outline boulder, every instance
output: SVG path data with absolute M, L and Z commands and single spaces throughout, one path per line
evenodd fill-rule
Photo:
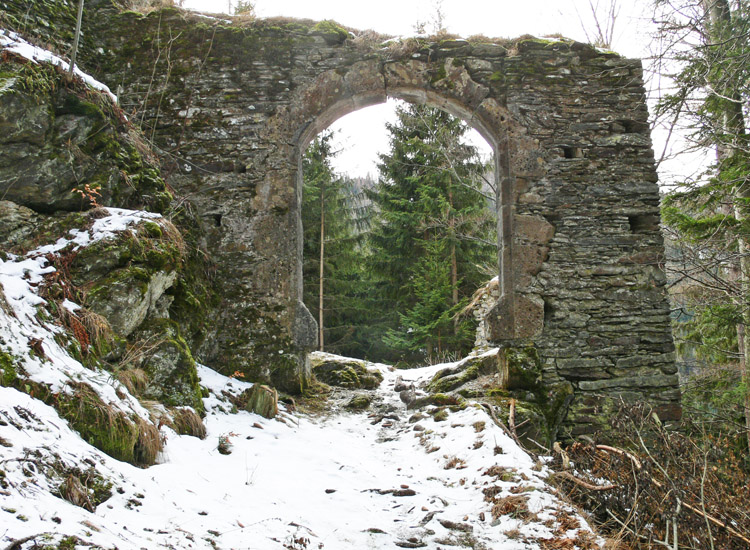
M 35 212 L 30 209 L 6 200 L 0 200 L 0 249 L 7 250 L 22 243 L 33 233 L 39 217 Z
M 278 413 L 278 395 L 276 390 L 268 386 L 260 384 L 255 384 L 251 390 L 246 406 L 247 411 L 258 414 L 266 418 L 271 419 L 275 417 Z
M 201 414 L 204 410 L 196 363 L 185 341 L 180 334 L 178 324 L 168 319 L 154 319 L 149 321 L 133 335 L 133 341 L 139 343 L 142 353 L 141 358 L 136 358 L 137 366 L 145 371 L 148 376 L 148 381 L 142 397 L 156 400 L 168 406 L 189 406 Z
M 367 367 L 369 363 L 365 361 L 321 352 L 312 352 L 310 356 L 313 374 L 320 381 L 329 385 L 337 386 L 349 389 L 374 389 L 378 387 L 384 378 L 379 371 Z
M 0 190 L 4 199 L 26 206 L 38 212 L 79 211 L 99 204 L 126 207 L 147 207 L 161 212 L 172 198 L 154 162 L 145 157 L 137 145 L 142 141 L 106 95 L 92 93 L 81 83 L 59 86 L 59 73 L 54 66 L 43 64 L 3 63 L 3 72 L 0 76 L 0 143 L 3 153 L 0 157 L 0 180 L 9 184 Z

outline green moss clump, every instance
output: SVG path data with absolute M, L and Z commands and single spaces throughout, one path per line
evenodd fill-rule
M 71 427 L 79 433 L 81 437 L 94 446 L 116 459 L 132 463 L 136 462 L 134 449 L 139 436 L 137 424 L 120 411 L 102 401 L 95 391 L 85 384 L 76 384 L 71 386 L 73 391 L 69 394 L 63 393 L 58 394 L 53 405 L 60 415 L 70 423 Z
M 101 107 L 93 102 L 71 93 L 65 94 L 61 105 L 56 108 L 56 115 L 63 115 L 70 114 L 82 117 L 90 118 L 98 122 L 103 121 L 106 117 Z
M 541 376 L 542 372 L 541 361 L 535 346 L 526 346 L 524 347 L 508 347 L 501 350 L 508 369 L 508 390 L 524 390 L 536 393 L 541 393 Z
M 313 372 L 316 378 L 320 381 L 327 384 L 352 389 L 373 389 L 379 386 L 383 379 L 381 373 L 377 371 L 367 369 L 362 361 L 350 360 L 330 361 L 326 360 L 313 365 Z
M 437 373 L 427 387 L 428 391 L 435 393 L 446 393 L 460 387 L 468 382 L 477 378 L 480 373 L 479 365 L 472 365 L 458 373 L 450 375 L 446 375 L 442 372 Z
M 447 420 L 449 413 L 447 408 L 440 408 L 431 412 L 432 417 L 435 422 L 439 422 Z
M 371 402 L 371 398 L 366 395 L 355 395 L 345 406 L 346 408 L 354 410 L 362 410 L 366 409 L 370 406 Z
M 432 405 L 449 407 L 454 410 L 462 409 L 466 407 L 466 403 L 464 399 L 454 394 L 449 394 L 437 393 L 430 396 L 429 401 Z
M 150 221 L 146 221 L 142 224 L 149 237 L 156 239 L 160 239 L 162 237 L 163 233 L 162 229 L 160 225 L 154 222 Z
M 12 93 L 24 93 L 36 98 L 37 103 L 41 103 L 46 96 L 53 93 L 58 89 L 60 82 L 60 76 L 56 68 L 48 64 L 42 64 L 22 62 L 18 63 L 3 63 L 2 79 L 9 83 L 12 79 L 13 83 L 12 89 L 8 86 L 4 87 L 12 90 Z
M 14 356 L 0 349 L 0 368 L 2 368 L 2 375 L 0 378 L 0 385 L 7 387 L 13 387 L 18 377 L 17 370 L 16 372 Z
M 339 42 L 342 42 L 349 37 L 349 32 L 334 21 L 330 20 L 324 20 L 315 25 L 312 30 L 314 32 L 326 35 L 331 35 L 337 38 Z

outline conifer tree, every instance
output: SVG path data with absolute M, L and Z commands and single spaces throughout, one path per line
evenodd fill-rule
M 397 109 L 398 122 L 386 126 L 390 136 L 391 151 L 381 156 L 379 183 L 369 194 L 375 211 L 370 233 L 372 271 L 378 277 L 380 304 L 387 327 L 383 338 L 387 345 L 406 354 L 409 360 L 433 359 L 443 353 L 461 353 L 470 348 L 473 338 L 472 330 L 466 321 L 456 322 L 453 317 L 486 276 L 481 266 L 496 263 L 496 244 L 491 239 L 494 223 L 487 200 L 481 192 L 481 177 L 486 167 L 479 161 L 475 149 L 461 140 L 469 128 L 461 121 L 438 109 L 422 105 L 412 105 Z
M 664 221 L 674 233 L 682 251 L 680 268 L 675 275 L 690 291 L 687 305 L 693 315 L 687 334 L 698 341 L 699 352 L 715 363 L 739 363 L 740 381 L 734 386 L 741 389 L 748 449 L 750 449 L 750 375 L 747 367 L 750 356 L 750 336 L 746 333 L 750 320 L 750 143 L 747 132 L 746 116 L 750 98 L 750 3 L 745 0 L 701 0 L 697 2 L 669 2 L 657 0 L 655 5 L 663 7 L 661 37 L 669 45 L 667 66 L 679 67 L 672 76 L 675 84 L 674 91 L 660 100 L 658 113 L 683 122 L 690 130 L 697 146 L 715 148 L 717 161 L 699 181 L 686 183 L 664 200 L 663 211 Z
M 334 153 L 331 149 L 331 133 L 326 133 L 315 139 L 303 158 L 303 262 L 304 302 L 319 322 L 319 349 L 354 356 L 363 356 L 368 345 L 362 335 L 368 308 L 365 303 L 367 292 L 367 275 L 363 272 L 365 251 L 362 244 L 364 215 L 359 198 L 351 181 L 334 173 L 330 163 Z

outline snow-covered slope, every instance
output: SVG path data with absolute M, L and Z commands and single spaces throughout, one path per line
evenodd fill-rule
M 86 443 L 53 408 L 34 398 L 34 387 L 0 387 L 0 548 L 116 548 L 120 550 L 148 548 L 292 549 L 407 548 L 594 548 L 598 542 L 585 525 L 545 484 L 546 467 L 528 457 L 480 408 L 408 410 L 395 390 L 396 383 L 419 386 L 447 365 L 398 372 L 384 365 L 368 365 L 381 371 L 384 380 L 378 389 L 367 393 L 373 405 L 359 413 L 342 406 L 354 393 L 341 390 L 331 396 L 326 414 L 306 415 L 285 410 L 273 421 L 235 408 L 230 400 L 252 385 L 220 375 L 205 366 L 199 369 L 202 385 L 208 389 L 205 439 L 178 435 L 164 424 L 159 430 L 165 446 L 158 464 L 145 470 L 116 460 Z M 52 245 L 41 247 L 21 257 L 6 254 L 0 262 L 0 348 L 23 360 L 19 367 L 26 379 L 63 393 L 71 381 L 90 385 L 104 402 L 147 419 L 150 413 L 109 373 L 84 367 L 60 343 L 61 328 L 37 313 L 45 301 L 37 294 L 43 276 L 55 268 L 47 266 L 47 253 L 104 239 L 155 215 L 110 208 L 89 230 L 74 230 Z M 231 454 L 219 453 L 219 443 L 231 448 Z M 79 306 L 69 302 L 64 306 L 73 311 Z
M 0 47 L 5 50 L 15 53 L 34 63 L 40 62 L 47 63 L 58 66 L 64 71 L 68 71 L 70 67 L 69 63 L 58 56 L 45 49 L 37 47 L 29 43 L 16 33 L 5 29 L 0 29 Z M 105 93 L 111 98 L 114 103 L 117 103 L 117 98 L 106 85 L 98 81 L 77 67 L 74 67 L 74 72 L 76 76 L 80 78 L 89 86 Z
M 570 509 L 555 498 L 543 481 L 544 468 L 530 460 L 481 410 L 470 408 L 449 414 L 448 420 L 412 419 L 391 389 L 398 373 L 385 370 L 385 380 L 377 395 L 391 412 L 384 415 L 344 412 L 319 419 L 285 413 L 275 421 L 245 412 L 230 413 L 231 404 L 216 396 L 243 391 L 249 384 L 226 378 L 203 366 L 200 378 L 213 395 L 206 399 L 208 438 L 201 440 L 161 429 L 166 442 L 162 463 L 145 470 L 117 462 L 87 445 L 49 407 L 13 389 L 0 388 L 0 428 L 2 467 L 2 543 L 30 536 L 79 536 L 79 547 L 176 548 L 270 549 L 275 548 L 442 548 L 448 546 L 515 549 L 538 547 L 538 539 L 564 538 L 589 540 L 588 529 L 572 516 Z M 49 479 L 43 472 L 54 461 L 84 471 L 93 466 L 113 483 L 113 495 L 91 513 L 52 495 L 63 479 Z M 228 456 L 217 452 L 218 438 L 228 438 L 233 450 Z M 494 494 L 495 503 L 485 502 L 484 494 Z M 409 371 L 410 378 L 418 379 L 420 371 Z M 581 529 L 563 530 L 579 523 Z

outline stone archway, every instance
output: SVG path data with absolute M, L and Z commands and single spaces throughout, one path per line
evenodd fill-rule
M 621 396 L 644 399 L 668 417 L 679 415 L 679 395 L 663 273 L 658 264 L 664 248 L 659 229 L 659 196 L 640 63 L 572 41 L 525 37 L 510 41 L 411 41 L 393 46 L 355 41 L 343 28 L 311 22 L 257 21 L 243 27 L 168 9 L 145 16 L 108 12 L 91 29 L 112 39 L 93 60 L 107 84 L 121 87 L 123 104 L 142 105 L 157 145 L 179 153 L 168 182 L 190 201 L 205 223 L 205 236 L 215 265 L 220 304 L 209 312 L 216 337 L 201 352 L 201 358 L 228 373 L 240 370 L 250 379 L 270 382 L 289 392 L 299 391 L 306 381 L 305 350 L 311 346 L 309 317 L 300 307 L 298 162 L 306 141 L 342 114 L 394 97 L 442 107 L 475 127 L 495 149 L 501 180 L 502 273 L 505 299 L 496 307 L 490 321 L 492 341 L 535 348 L 545 384 L 567 383 L 576 395 L 568 420 L 585 431 L 598 421 L 601 404 Z M 176 37 L 168 61 L 157 46 L 141 50 L 161 33 Z
M 301 193 L 302 179 L 300 163 L 302 155 L 312 139 L 336 120 L 354 111 L 384 102 L 389 98 L 438 107 L 459 118 L 478 131 L 492 148 L 495 165 L 497 215 L 498 267 L 501 295 L 498 307 L 504 321 L 499 338 L 514 338 L 518 327 L 514 321 L 513 271 L 510 267 L 512 255 L 512 206 L 510 188 L 512 184 L 509 154 L 509 127 L 513 126 L 511 115 L 489 96 L 489 90 L 472 80 L 465 68 L 456 65 L 443 77 L 450 80 L 441 91 L 427 85 L 435 79 L 424 78 L 435 68 L 426 63 L 415 61 L 392 72 L 385 69 L 381 60 L 355 64 L 349 72 L 331 71 L 320 74 L 308 85 L 296 93 L 290 111 L 282 114 L 289 125 L 294 145 L 292 162 L 297 168 L 290 178 L 296 194 L 295 215 L 299 221 L 297 229 L 297 267 L 290 287 L 296 288 L 298 297 L 295 341 L 301 347 L 309 347 L 314 340 L 309 331 L 315 323 L 301 301 L 302 292 Z

